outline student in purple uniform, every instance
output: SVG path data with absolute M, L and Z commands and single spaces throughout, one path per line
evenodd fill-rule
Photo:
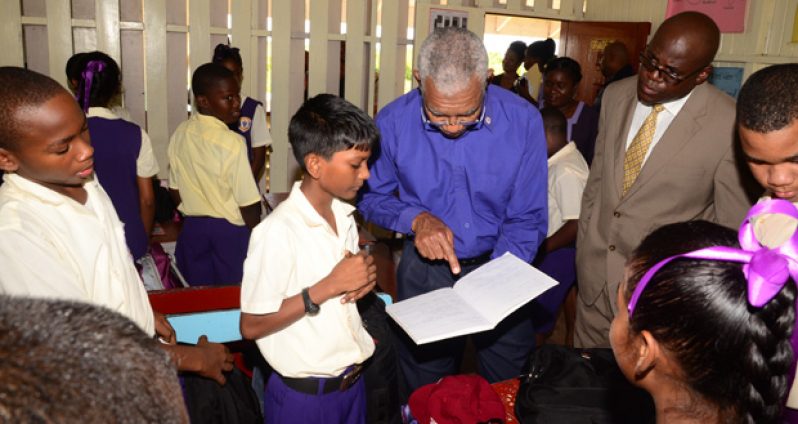
M 557 108 L 564 114 L 568 121 L 567 140 L 573 141 L 586 161 L 590 166 L 594 154 L 596 138 L 598 133 L 598 111 L 583 101 L 578 100 L 578 92 L 579 84 L 582 78 L 581 68 L 578 62 L 568 57 L 561 57 L 550 60 L 545 66 L 543 78 L 543 91 L 546 99 L 540 103 L 541 107 L 549 106 Z
M 230 129 L 240 134 L 244 137 L 247 147 L 247 151 L 253 173 L 257 181 L 263 171 L 265 164 L 266 148 L 271 145 L 272 139 L 266 121 L 266 114 L 261 102 L 250 97 L 246 97 L 242 104 L 238 121 L 228 125 Z M 238 48 L 219 43 L 214 50 L 213 62 L 221 65 L 233 72 L 240 86 L 243 80 L 243 63 Z
M 264 408 L 266 423 L 336 423 L 357 424 L 366 422 L 366 397 L 363 379 L 357 379 L 361 366 L 374 352 L 374 342 L 363 326 L 355 301 L 372 290 L 376 282 L 376 267 L 371 256 L 358 252 L 358 229 L 353 217 L 354 207 L 344 202 L 354 198 L 368 176 L 367 160 L 379 139 L 379 133 L 371 118 L 346 100 L 326 93 L 307 100 L 292 118 L 288 135 L 296 158 L 304 170 L 304 179 L 294 184 L 290 196 L 282 203 L 254 230 L 245 266 L 241 294 L 241 334 L 248 339 L 255 339 L 262 354 L 275 371 L 269 379 L 265 395 Z
M 221 65 L 209 63 L 198 67 L 191 78 L 197 111 L 177 128 L 170 140 L 168 154 L 170 167 L 169 186 L 178 208 L 186 217 L 177 242 L 175 253 L 179 269 L 190 285 L 219 285 L 240 284 L 251 229 L 260 221 L 260 196 L 249 165 L 245 144 L 241 142 L 241 137 L 226 126 L 239 120 L 240 112 L 240 86 L 233 73 Z
M 112 106 L 118 103 L 122 90 L 121 74 L 117 63 L 102 51 L 77 54 L 71 68 L 78 71 L 77 75 L 70 75 L 70 65 L 67 70 L 70 81 L 76 76 L 74 83 L 76 98 L 86 114 L 94 152 L 96 176 L 111 199 L 118 215 L 124 224 L 126 242 L 135 261 L 139 260 L 148 252 L 149 238 L 153 226 L 155 207 L 152 179 L 159 171 L 150 140 L 146 132 L 137 125 L 121 118 L 111 111 Z

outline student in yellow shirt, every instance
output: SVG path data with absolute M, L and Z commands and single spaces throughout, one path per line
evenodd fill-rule
M 219 285 L 240 284 L 251 229 L 260 221 L 260 196 L 251 172 L 245 145 L 239 135 L 229 129 L 228 124 L 238 121 L 240 113 L 240 86 L 233 73 L 221 65 L 209 63 L 198 67 L 192 78 L 192 90 L 194 94 L 197 112 L 179 126 L 171 138 L 168 153 L 170 167 L 169 186 L 178 208 L 186 217 L 178 239 L 175 253 L 179 268 L 190 285 Z

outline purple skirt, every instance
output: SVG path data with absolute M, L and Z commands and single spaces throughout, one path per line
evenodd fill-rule
M 234 225 L 224 219 L 219 218 L 186 216 L 182 229 L 176 243 L 175 254 L 178 268 L 190 286 L 210 285 L 237 285 L 241 283 L 243 272 L 243 264 L 247 253 L 250 231 L 248 227 Z
M 539 255 L 534 264 L 538 269 L 556 280 L 559 284 L 540 295 L 532 303 L 533 319 L 535 326 L 535 332 L 544 333 L 551 331 L 554 327 L 559 309 L 563 302 L 569 290 L 573 285 L 576 279 L 575 258 L 575 247 L 564 247 L 548 253 Z

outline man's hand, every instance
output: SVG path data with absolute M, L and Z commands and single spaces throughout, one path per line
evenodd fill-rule
M 175 331 L 168 321 L 165 315 L 158 312 L 153 311 L 154 319 L 155 330 L 156 334 L 162 342 L 172 345 L 176 344 L 176 335 Z
M 454 240 L 452 231 L 439 219 L 433 215 L 427 212 L 421 212 L 414 220 L 412 224 L 412 229 L 415 234 L 415 246 L 421 256 L 427 259 L 434 260 L 447 260 L 453 274 L 459 274 L 461 270 L 460 265 L 454 251 Z
M 233 368 L 233 356 L 223 344 L 208 342 L 207 337 L 204 335 L 199 338 L 196 346 L 196 350 L 199 357 L 198 364 L 200 367 L 197 372 L 200 375 L 214 380 L 221 385 L 224 385 L 226 381 L 223 371 L 231 371 Z

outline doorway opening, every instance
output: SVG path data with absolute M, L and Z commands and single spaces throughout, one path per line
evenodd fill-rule
M 556 20 L 533 18 L 495 14 L 485 14 L 484 43 L 489 57 L 489 68 L 494 69 L 494 74 L 502 73 L 502 60 L 509 45 L 514 41 L 522 41 L 527 45 L 534 42 L 552 38 L 557 46 L 556 53 L 560 51 L 560 42 L 561 22 Z M 519 73 L 524 73 L 523 69 L 519 69 Z

